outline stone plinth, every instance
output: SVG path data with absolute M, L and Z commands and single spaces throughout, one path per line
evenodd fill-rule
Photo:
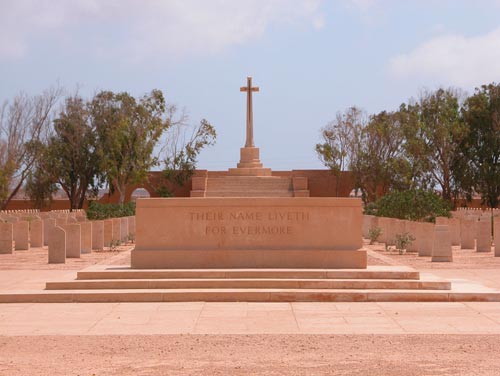
M 91 253 L 92 249 L 92 223 L 88 221 L 83 221 L 79 223 L 81 231 L 81 252 L 82 254 Z
M 112 219 L 113 223 L 112 234 L 112 239 L 114 243 L 120 244 L 121 242 L 121 219 L 119 218 L 114 218 Z
M 104 247 L 104 221 L 92 221 L 92 249 L 97 250 L 102 250 Z
M 361 221 L 361 203 L 359 199 L 340 198 L 190 198 L 138 199 L 136 211 L 136 245 L 131 258 L 132 268 L 146 269 L 207 268 L 366 268 L 366 251 L 362 250 Z
M 477 223 L 476 251 L 479 252 L 491 252 L 491 217 L 482 217 Z
M 66 257 L 71 258 L 80 258 L 81 252 L 81 232 L 80 225 L 75 223 L 73 223 L 60 226 L 63 228 L 66 234 Z
M 262 163 L 260 161 L 259 153 L 259 148 L 255 147 L 244 147 L 240 149 L 240 161 L 237 165 L 237 168 L 230 168 L 228 171 L 228 175 L 233 176 L 271 176 L 272 172 L 270 168 L 264 168 Z
M 104 246 L 107 247 L 111 247 L 111 246 L 113 242 L 113 220 L 111 219 L 107 219 L 109 220 L 104 220 Z
M 460 222 L 461 249 L 475 249 L 475 239 L 476 225 L 476 221 L 467 219 L 462 219 Z
M 51 229 L 56 226 L 56 219 L 48 217 L 48 218 L 43 219 L 44 238 L 43 236 L 43 238 L 44 246 L 48 246 L 50 234 Z
M 434 228 L 434 232 L 432 254 L 432 262 L 450 262 L 453 260 L 452 256 L 451 233 L 448 225 L 436 225 Z
M 29 250 L 29 221 L 19 221 L 13 223 L 13 234 L 15 245 L 15 250 Z
M 426 222 L 418 223 L 418 227 L 417 231 L 418 235 L 418 255 L 422 257 L 432 256 L 434 229 L 435 225 L 432 223 Z
M 135 216 L 129 216 L 128 219 L 128 229 L 129 233 L 132 238 L 135 238 L 135 231 L 136 225 L 135 220 Z
M 451 236 L 452 246 L 457 246 L 461 245 L 460 224 L 460 220 L 456 218 L 450 218 L 449 220 L 449 224 Z
M 60 227 L 55 226 L 50 229 L 49 235 L 48 254 L 48 264 L 65 263 L 66 255 L 66 234 L 64 230 Z
M 13 224 L 11 223 L 6 223 L 0 222 L 0 254 L 12 254 L 13 252 Z
M 44 243 L 43 237 L 44 233 L 43 226 L 43 221 L 41 220 L 34 220 L 30 222 L 30 246 L 33 247 L 43 247 Z
M 121 236 L 121 241 L 126 243 L 128 240 L 129 233 L 128 229 L 129 229 L 128 221 L 128 217 L 122 217 L 121 219 L 120 217 L 121 223 L 121 233 L 120 238 Z
M 494 217 L 494 253 L 495 257 L 500 257 L 500 217 Z

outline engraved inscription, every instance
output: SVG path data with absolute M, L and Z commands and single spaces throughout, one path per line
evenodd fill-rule
M 293 225 L 296 223 L 309 221 L 309 213 L 301 211 L 238 211 L 230 212 L 208 211 L 198 211 L 189 213 L 190 220 L 195 223 L 200 222 L 204 223 L 204 236 L 219 236 L 224 235 L 241 236 L 280 235 L 284 236 L 293 234 L 295 230 Z

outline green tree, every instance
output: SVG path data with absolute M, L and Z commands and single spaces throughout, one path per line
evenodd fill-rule
M 418 164 L 419 168 L 418 174 L 423 181 L 432 182 L 431 186 L 439 185 L 444 199 L 451 200 L 453 194 L 456 189 L 453 178 L 452 165 L 456 157 L 458 146 L 465 132 L 465 127 L 462 121 L 460 111 L 460 92 L 456 89 L 440 89 L 433 91 L 424 91 L 417 102 L 401 107 L 407 112 L 409 121 L 405 125 L 405 134 L 407 149 L 407 156 Z
M 61 113 L 54 121 L 54 131 L 43 151 L 32 174 L 30 175 L 26 189 L 31 198 L 38 202 L 45 200 L 54 192 L 55 183 L 62 188 L 69 200 L 71 209 L 78 209 L 82 208 L 86 197 L 90 194 L 97 194 L 101 175 L 96 133 L 91 121 L 87 103 L 79 96 L 67 97 Z
M 95 127 L 98 140 L 101 165 L 111 191 L 115 188 L 119 193 L 119 202 L 123 204 L 127 185 L 144 182 L 147 178 L 148 171 L 154 166 L 158 164 L 158 159 L 153 154 L 154 149 L 163 133 L 171 124 L 171 112 L 173 108 L 166 105 L 163 93 L 159 90 L 153 90 L 150 94 L 144 95 L 141 99 L 136 99 L 126 92 L 116 93 L 105 91 L 98 93 L 93 99 L 90 106 L 90 110 L 93 126 Z
M 484 203 L 493 208 L 498 206 L 500 193 L 500 84 L 493 83 L 476 89 L 474 94 L 465 101 L 462 111 L 464 122 L 467 127 L 467 131 L 459 146 L 459 152 L 454 162 L 454 175 L 459 184 L 468 194 L 470 199 L 475 191 L 480 194 Z
M 365 203 L 372 202 L 376 200 L 391 189 L 404 189 L 408 187 L 408 163 L 404 155 L 404 137 L 401 124 L 401 114 L 397 112 L 389 112 L 383 111 L 378 114 L 372 115 L 366 127 L 362 130 L 360 138 L 356 145 L 355 153 L 350 166 L 357 185 L 360 189 Z

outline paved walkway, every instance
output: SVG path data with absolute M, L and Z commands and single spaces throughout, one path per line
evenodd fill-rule
M 500 334 L 500 303 L 243 303 L 215 303 L 190 302 L 186 303 L 71 303 L 67 304 L 47 303 L 0 304 L 0 335 L 16 336 L 21 335 L 88 335 L 197 333 L 204 334 L 257 334 L 261 333 L 342 334 Z M 48 280 L 74 279 L 77 270 L 0 270 L 0 291 L 25 290 L 42 290 Z M 500 289 L 500 274 L 497 269 L 478 269 L 456 270 L 421 270 L 422 273 L 429 273 L 465 286 L 471 282 L 493 289 Z M 111 258 L 123 259 L 124 253 Z
M 217 334 L 297 333 L 310 334 L 500 334 L 500 303 L 214 303 L 191 302 L 187 303 L 96 303 L 64 304 L 52 303 L 0 304 L 0 335 L 103 335 L 146 334 L 178 334 L 182 333 Z

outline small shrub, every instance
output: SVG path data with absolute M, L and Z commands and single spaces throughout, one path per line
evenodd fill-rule
M 87 212 L 87 218 L 90 220 L 101 220 L 111 218 L 131 216 L 135 215 L 135 203 L 131 202 L 123 204 L 103 204 L 93 201 L 89 205 Z
M 379 227 L 373 227 L 369 229 L 368 236 L 370 241 L 370 245 L 377 241 L 382 232 L 382 229 Z
M 396 248 L 399 252 L 399 254 L 403 254 L 406 252 L 406 248 L 415 240 L 415 237 L 410 234 L 411 233 L 406 232 L 402 234 L 396 234 L 395 239 L 395 244 Z
M 373 214 L 382 217 L 387 217 L 418 221 L 434 222 L 436 217 L 441 216 L 446 217 L 450 217 L 451 204 L 443 199 L 433 191 L 417 190 L 409 190 L 407 191 L 396 191 L 386 195 L 373 204 L 367 206 L 366 213 Z

